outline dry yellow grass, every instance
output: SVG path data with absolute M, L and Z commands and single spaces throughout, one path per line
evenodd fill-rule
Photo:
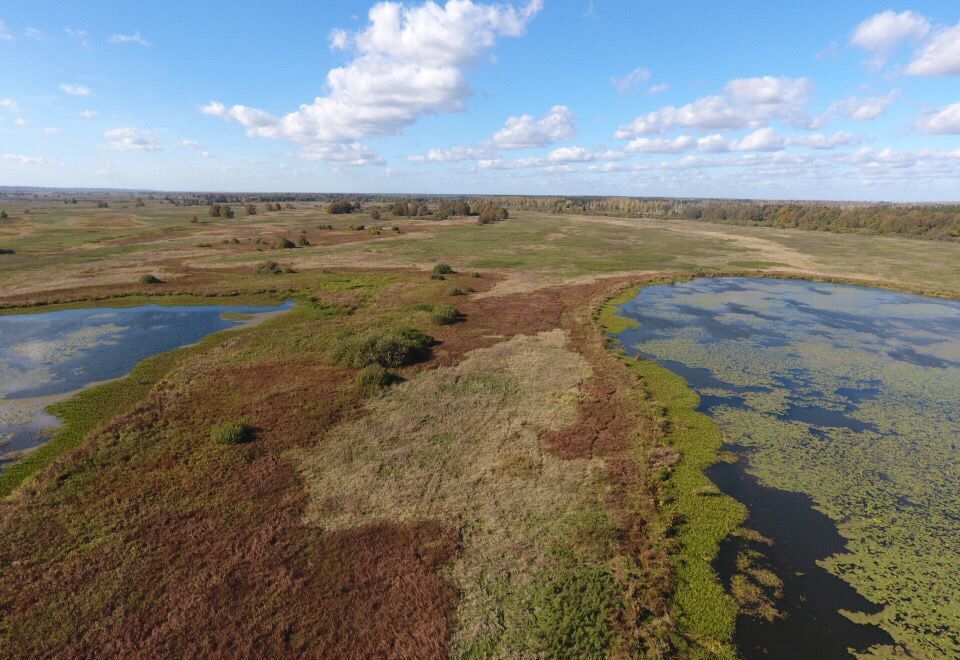
M 518 603 L 540 573 L 552 565 L 551 552 L 564 543 L 577 544 L 574 521 L 586 511 L 601 511 L 603 465 L 600 459 L 563 460 L 544 451 L 540 440 L 546 432 L 568 426 L 576 420 L 580 384 L 592 373 L 585 359 L 568 347 L 566 334 L 559 329 L 532 336 L 519 336 L 489 348 L 474 350 L 456 366 L 423 373 L 371 403 L 368 416 L 337 426 L 314 451 L 301 451 L 296 457 L 310 494 L 306 521 L 332 531 L 376 522 L 436 519 L 459 529 L 463 551 L 448 573 L 462 594 L 452 646 L 452 656 L 463 656 L 478 652 L 511 655 L 529 649 L 528 626 L 529 609 Z

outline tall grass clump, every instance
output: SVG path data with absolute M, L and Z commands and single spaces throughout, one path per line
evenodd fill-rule
M 376 394 L 387 388 L 397 380 L 397 377 L 384 367 L 379 364 L 372 364 L 361 369 L 357 374 L 355 378 L 354 385 L 357 390 L 364 395 L 369 396 Z
M 216 443 L 230 445 L 241 444 L 252 439 L 252 428 L 245 422 L 241 420 L 232 420 L 219 425 L 211 429 L 210 436 L 211 440 Z
M 455 323 L 462 320 L 463 316 L 457 308 L 448 304 L 438 304 L 433 307 L 431 316 L 434 323 L 441 325 L 446 325 Z
M 403 366 L 424 360 L 430 357 L 430 349 L 436 342 L 433 337 L 412 327 L 388 330 L 378 330 L 341 336 L 332 344 L 332 354 L 336 362 L 348 367 L 361 368 L 376 364 L 386 368 Z

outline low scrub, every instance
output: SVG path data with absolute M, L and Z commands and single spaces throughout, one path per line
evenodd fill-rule
M 430 357 L 430 348 L 437 342 L 434 338 L 419 330 L 411 328 L 402 328 L 397 330 L 376 331 L 358 334 L 349 334 L 334 342 L 332 352 L 335 360 L 342 365 L 358 368 L 376 365 L 386 368 L 403 366 L 424 360 Z
M 438 304 L 433 307 L 432 314 L 432 320 L 439 325 L 446 325 L 455 323 L 463 320 L 463 316 L 457 308 L 448 304 Z
M 397 379 L 397 377 L 380 364 L 372 364 L 361 369 L 356 375 L 354 384 L 357 390 L 366 396 L 370 396 L 376 394 L 392 385 Z
M 146 274 L 141 276 L 139 280 L 140 284 L 157 284 L 161 283 L 161 280 L 155 276 L 151 274 Z
M 252 439 L 252 428 L 245 422 L 241 420 L 234 420 L 219 425 L 211 429 L 210 436 L 211 440 L 217 443 L 230 445 L 241 444 Z
M 267 261 L 258 265 L 255 272 L 259 275 L 272 274 L 280 274 L 284 271 L 277 262 Z

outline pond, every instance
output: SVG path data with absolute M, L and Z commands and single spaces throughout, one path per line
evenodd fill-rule
M 707 472 L 720 489 L 747 505 L 749 532 L 729 537 L 714 564 L 727 588 L 751 582 L 773 600 L 776 612 L 747 609 L 737 620 L 736 643 L 745 657 L 850 657 L 850 650 L 888 656 L 894 647 L 925 657 L 960 657 L 960 302 L 842 284 L 744 278 L 705 278 L 645 288 L 619 312 L 640 324 L 619 335 L 626 352 L 655 361 L 686 379 L 701 398 L 700 409 L 711 416 L 725 433 L 731 457 Z M 763 580 L 764 571 L 773 571 L 782 584 Z
M 47 406 L 91 385 L 126 375 L 140 361 L 150 356 L 194 343 L 212 333 L 261 320 L 292 307 L 290 302 L 277 306 L 146 306 L 122 308 L 77 309 L 51 312 L 0 316 L 0 469 L 44 441 L 59 421 L 44 411 Z

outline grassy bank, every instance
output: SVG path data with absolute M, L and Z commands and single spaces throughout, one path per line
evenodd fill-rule
M 734 600 L 725 592 L 712 566 L 722 540 L 746 519 L 745 507 L 732 498 L 722 495 L 704 474 L 704 470 L 717 461 L 724 436 L 708 416 L 696 411 L 700 399 L 680 377 L 651 361 L 628 359 L 624 354 L 624 359 L 660 419 L 661 443 L 680 452 L 679 461 L 663 468 L 667 497 L 661 504 L 664 517 L 675 521 L 680 548 L 676 561 L 676 589 L 674 599 L 682 633 L 692 645 L 691 656 L 737 657 L 732 641 L 737 610 Z M 605 332 L 616 336 L 636 323 L 617 314 L 619 307 L 635 297 L 642 285 L 629 288 L 607 302 L 598 314 L 598 321 Z

